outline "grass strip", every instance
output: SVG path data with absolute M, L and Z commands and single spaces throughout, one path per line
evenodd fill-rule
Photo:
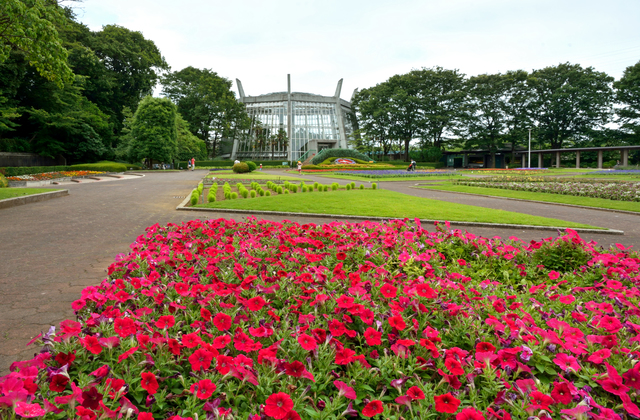
M 39 188 L 0 188 L 0 200 L 5 199 L 19 197 L 36 194 L 48 192 L 57 191 L 61 189 Z
M 461 179 L 460 175 L 455 176 L 447 175 L 436 175 L 428 176 L 430 175 L 399 177 L 390 177 L 368 178 L 350 175 L 338 174 L 308 174 L 313 176 L 317 176 L 325 178 L 329 178 L 349 180 L 364 182 L 410 181 L 423 181 L 440 180 Z
M 195 206 L 196 207 L 252 210 L 261 211 L 275 211 L 381 217 L 398 218 L 416 218 L 447 221 L 456 221 L 529 225 L 566 227 L 597 228 L 593 226 L 572 222 L 518 213 L 416 197 L 388 190 L 353 190 L 349 191 L 316 192 L 311 193 L 286 194 L 269 197 L 258 197 L 253 199 L 227 200 Z
M 636 212 L 640 212 L 640 202 L 634 202 L 610 200 L 606 199 L 575 196 L 567 195 L 536 192 L 518 191 L 495 188 L 475 187 L 447 183 L 434 186 L 420 186 L 420 188 L 456 192 L 470 193 L 488 196 L 492 196 L 540 201 L 553 203 L 566 204 L 616 210 L 620 210 Z
M 279 180 L 298 181 L 302 181 L 306 178 L 299 177 L 295 177 L 283 175 L 277 175 L 262 173 L 250 172 L 252 173 L 239 174 L 231 172 L 223 171 L 217 171 L 213 173 L 206 176 L 209 178 L 233 179 L 270 180 Z

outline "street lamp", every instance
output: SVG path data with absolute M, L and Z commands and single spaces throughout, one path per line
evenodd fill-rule
M 531 169 L 531 128 L 528 129 L 529 133 L 528 150 L 528 168 Z

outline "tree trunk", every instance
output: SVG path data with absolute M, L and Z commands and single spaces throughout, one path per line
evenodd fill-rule
M 405 162 L 409 162 L 409 148 L 410 138 L 409 140 L 405 140 Z

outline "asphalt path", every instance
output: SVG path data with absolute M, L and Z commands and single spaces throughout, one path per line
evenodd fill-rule
M 211 212 L 175 211 L 176 207 L 190 192 L 206 172 L 194 171 L 147 173 L 143 176 L 65 184 L 60 187 L 69 189 L 70 194 L 65 197 L 0 210 L 0 375 L 7 374 L 12 362 L 33 357 L 40 349 L 25 345 L 33 337 L 66 319 L 74 319 L 71 303 L 79 298 L 82 288 L 99 283 L 106 275 L 106 269 L 118 254 L 127 253 L 130 245 L 149 226 L 156 224 L 181 223 L 189 220 L 227 218 L 243 220 L 247 215 Z M 416 181 L 404 182 L 383 182 L 380 187 L 411 195 L 453 202 L 556 218 L 623 230 L 625 236 L 597 235 L 582 236 L 587 240 L 593 240 L 604 246 L 619 243 L 640 247 L 640 216 L 543 204 L 494 199 L 412 188 Z M 518 237 L 526 241 L 556 236 L 557 232 L 518 229 L 462 227 L 478 236 Z M 264 219 L 279 221 L 287 219 L 303 223 L 325 223 L 333 218 L 265 216 Z M 327 178 L 303 175 L 306 180 L 327 183 L 334 182 Z M 350 181 L 334 180 L 342 185 Z M 283 175 L 282 171 L 267 171 Z

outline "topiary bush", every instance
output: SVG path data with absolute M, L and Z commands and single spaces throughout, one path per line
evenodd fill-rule
M 334 183 L 331 184 L 331 189 L 334 191 L 338 190 L 339 186 L 339 184 L 334 182 Z
M 239 162 L 241 163 L 234 164 L 232 169 L 234 173 L 246 173 L 250 172 L 249 166 L 244 162 Z
M 351 189 L 351 184 L 346 184 L 346 190 L 351 190 L 352 188 Z
M 233 192 L 230 194 L 230 198 L 232 199 L 236 199 L 238 198 L 238 194 L 237 192 Z
M 257 166 L 257 164 L 252 161 L 247 161 L 245 162 L 249 168 L 249 171 L 252 172 L 256 170 Z
M 190 199 L 190 203 L 192 206 L 197 205 L 199 200 L 197 195 L 192 194 Z
M 269 196 L 273 195 L 270 193 L 272 192 L 268 190 L 265 192 L 265 196 Z
M 1 174 L 0 175 L 0 188 L 7 188 L 8 186 L 8 182 L 5 176 Z
M 377 183 L 372 183 L 371 188 L 375 190 L 377 189 Z
M 355 150 L 349 149 L 324 149 L 315 155 L 311 161 L 312 165 L 318 165 L 328 158 L 333 157 L 345 157 L 349 158 L 360 159 L 367 162 L 372 161 L 371 158 Z
M 359 189 L 362 190 L 364 189 L 364 185 L 362 184 L 360 184 Z
M 251 190 L 250 192 L 250 196 L 251 198 L 255 198 L 257 194 L 255 190 Z

